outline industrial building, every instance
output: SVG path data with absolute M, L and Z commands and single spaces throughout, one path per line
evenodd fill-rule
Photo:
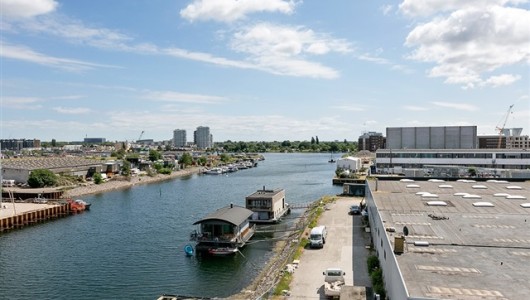
M 528 299 L 530 292 L 528 281 L 528 270 L 530 266 L 530 182 L 512 182 L 497 180 L 478 182 L 464 179 L 450 182 L 441 180 L 417 181 L 404 179 L 399 180 L 368 180 L 365 197 L 372 243 L 382 269 L 387 299 L 504 299 L 519 300 Z
M 497 175 L 508 178 L 521 177 L 529 177 L 530 171 L 530 152 L 525 150 L 511 149 L 380 149 L 376 152 L 375 169 L 375 173 L 403 173 L 401 172 L 395 172 L 396 168 L 403 169 L 427 169 L 436 166 L 447 166 L 458 167 L 462 170 L 466 170 L 470 168 L 484 169 L 483 173 L 488 173 L 493 176 Z M 524 172 L 519 177 L 516 171 Z
M 390 127 L 386 128 L 386 148 L 389 149 L 474 149 L 478 148 L 477 141 L 477 126 L 444 126 L 442 127 Z
M 24 158 L 4 160 L 2 162 L 2 178 L 8 180 L 15 180 L 16 183 L 26 183 L 32 171 L 39 169 L 46 169 L 56 174 L 64 174 L 84 177 L 91 176 L 96 172 L 106 171 L 107 167 L 105 161 L 91 159 L 87 159 L 75 157 L 51 157 L 49 158 Z

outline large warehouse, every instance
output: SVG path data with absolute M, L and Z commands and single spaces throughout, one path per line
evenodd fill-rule
M 417 181 L 403 180 L 367 180 L 366 199 L 373 244 L 383 270 L 385 286 L 389 299 L 527 299 L 530 294 L 528 271 L 530 265 L 530 182 L 511 182 L 496 180 L 481 182 L 466 180 L 447 182 L 441 180 Z
M 386 128 L 386 148 L 389 149 L 473 149 L 478 148 L 477 130 L 477 126 L 441 126 L 439 127 L 390 127 Z
M 47 169 L 57 174 L 65 174 L 75 176 L 80 176 L 84 177 L 91 174 L 102 171 L 105 161 L 75 157 L 51 157 L 49 158 L 24 158 L 4 160 L 2 162 L 2 178 L 8 180 L 15 180 L 16 183 L 26 183 L 32 171 L 38 169 Z

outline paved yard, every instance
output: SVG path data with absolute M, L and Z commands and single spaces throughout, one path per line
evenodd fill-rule
M 324 248 L 320 249 L 313 249 L 307 248 L 302 254 L 299 267 L 295 270 L 288 299 L 325 299 L 323 288 L 324 281 L 324 277 L 322 273 L 327 267 L 341 267 L 346 273 L 345 279 L 347 285 L 354 285 L 354 277 L 355 279 L 355 285 L 362 286 L 370 285 L 366 270 L 366 256 L 368 252 L 364 247 L 369 241 L 368 234 L 364 232 L 364 228 L 361 225 L 361 215 L 356 215 L 352 216 L 348 214 L 349 208 L 352 204 L 359 204 L 361 198 L 341 197 L 334 203 L 328 205 L 327 209 L 322 215 L 319 221 L 319 225 L 326 225 L 328 234 Z M 354 269 L 356 273 L 354 276 Z

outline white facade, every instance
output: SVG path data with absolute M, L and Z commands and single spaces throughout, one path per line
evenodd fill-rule
M 338 159 L 337 162 L 337 169 L 349 170 L 355 172 L 361 169 L 361 162 L 360 158 L 349 156 L 347 157 Z
M 186 134 L 186 130 L 182 129 L 175 129 L 173 132 L 173 145 L 176 147 L 185 147 L 186 145 L 187 139 Z

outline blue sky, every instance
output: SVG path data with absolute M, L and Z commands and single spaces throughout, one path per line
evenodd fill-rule
M 0 138 L 35 138 L 45 141 L 78 141 L 86 137 L 103 137 L 110 141 L 136 140 L 144 130 L 143 138 L 170 140 L 174 129 L 186 129 L 190 140 L 197 126 L 209 126 L 215 141 L 263 141 L 308 140 L 317 135 L 321 141 L 355 140 L 365 131 L 385 132 L 386 127 L 477 125 L 479 134 L 494 134 L 507 116 L 506 127 L 524 127 L 523 134 L 528 135 L 530 130 L 530 5 L 528 0 L 422 0 L 378 1 L 190 0 L 186 1 L 152 0 L 0 0 L 1 118 Z M 506 114 L 511 103 L 514 110 Z

